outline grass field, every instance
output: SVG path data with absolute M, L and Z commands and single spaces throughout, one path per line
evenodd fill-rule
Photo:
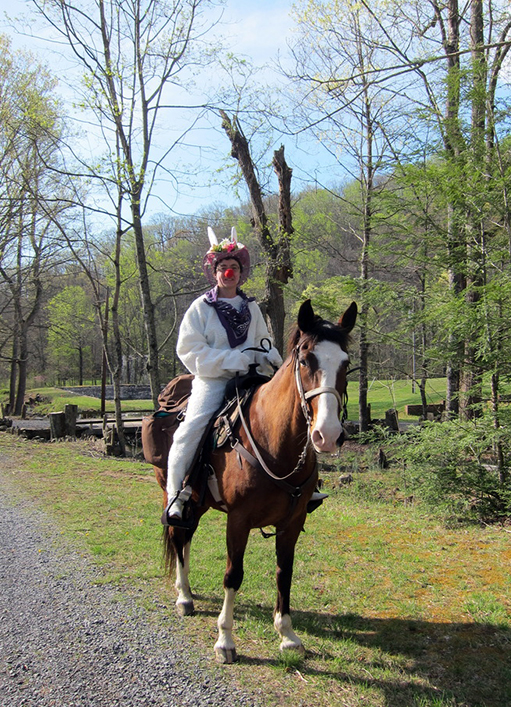
M 398 411 L 399 420 L 417 420 L 418 417 L 406 415 L 406 406 L 411 404 L 416 405 L 421 405 L 420 393 L 417 385 L 413 386 L 412 381 L 407 379 L 397 380 L 380 380 L 375 378 L 369 381 L 368 392 L 368 401 L 371 406 L 371 414 L 373 419 L 384 418 L 386 410 L 393 408 Z M 32 413 L 40 415 L 62 410 L 66 404 L 76 404 L 80 410 L 95 411 L 100 412 L 100 399 L 82 395 L 74 395 L 60 388 L 53 388 L 33 388 L 27 391 L 27 396 L 40 395 L 44 401 L 31 409 Z M 432 404 L 441 402 L 445 399 L 446 383 L 445 378 L 431 378 L 426 385 L 427 402 Z M 355 373 L 349 380 L 348 391 L 349 395 L 348 412 L 348 419 L 357 420 L 359 416 L 358 405 L 358 381 Z M 126 412 L 152 409 L 152 400 L 124 400 L 121 408 Z M 5 404 L 8 400 L 8 391 L 0 388 L 0 402 Z M 114 401 L 106 401 L 106 412 L 114 412 Z M 502 393 L 511 394 L 511 385 L 502 386 Z M 487 385 L 485 395 L 489 398 L 489 385 Z
M 356 479 L 351 486 L 333 489 L 336 474 L 330 474 L 325 484 L 332 492 L 327 502 L 310 517 L 298 544 L 292 595 L 294 627 L 308 649 L 305 658 L 280 658 L 271 614 L 275 597 L 273 542 L 253 531 L 247 552 L 245 579 L 235 605 L 235 633 L 240 663 L 223 668 L 242 685 L 265 690 L 267 707 L 275 705 L 398 707 L 510 707 L 511 698 L 511 540 L 509 527 L 446 526 L 416 503 L 410 503 L 396 471 L 380 472 L 368 466 L 369 451 L 364 454 L 363 471 L 356 472 L 356 457 L 360 450 L 345 451 Z M 148 464 L 100 457 L 86 442 L 39 444 L 0 433 L 2 463 L 21 492 L 35 498 L 55 517 L 63 531 L 102 568 L 104 580 L 133 586 L 156 622 L 165 622 L 214 662 L 213 647 L 216 635 L 216 618 L 224 595 L 221 586 L 225 566 L 224 515 L 212 511 L 204 517 L 193 544 L 191 581 L 196 597 L 197 615 L 186 619 L 173 618 L 174 591 L 162 575 L 161 558 L 160 493 Z
M 421 405 L 420 393 L 417 385 L 412 390 L 412 382 L 408 380 L 381 380 L 373 379 L 368 385 L 368 401 L 371 406 L 371 418 L 384 418 L 386 410 L 393 408 L 398 411 L 400 420 L 417 420 L 417 417 L 408 416 L 405 411 L 406 405 Z M 428 403 L 439 403 L 445 399 L 446 382 L 445 378 L 429 379 L 426 385 L 426 392 Z M 358 419 L 357 381 L 350 379 L 348 391 L 353 396 L 353 402 L 348 406 L 349 419 Z
M 101 403 L 100 399 L 91 396 L 74 394 L 63 389 L 51 387 L 44 388 L 32 388 L 27 391 L 27 398 L 38 396 L 41 398 L 41 402 L 29 407 L 29 413 L 37 415 L 46 415 L 51 412 L 55 412 L 63 410 L 66 404 L 70 404 L 77 405 L 79 411 L 98 412 L 99 414 Z M 124 400 L 122 403 L 122 408 L 124 412 L 144 410 L 150 411 L 153 407 L 151 400 Z M 105 411 L 110 413 L 114 412 L 114 402 L 108 399 L 105 403 Z M 8 392 L 4 390 L 0 392 L 0 401 L 5 405 L 8 401 Z
M 368 400 L 371 405 L 372 418 L 381 418 L 385 416 L 385 411 L 391 408 L 398 409 L 400 420 L 415 419 L 406 415 L 405 408 L 407 404 L 421 404 L 420 395 L 416 385 L 413 393 L 411 380 L 384 381 L 374 380 L 369 384 Z M 80 410 L 99 411 L 100 407 L 100 399 L 88 396 L 73 395 L 60 388 L 35 388 L 28 391 L 27 395 L 33 396 L 38 395 L 43 398 L 43 402 L 36 405 L 32 411 L 36 414 L 44 415 L 50 412 L 62 410 L 66 404 L 76 404 Z M 427 384 L 427 394 L 429 403 L 441 402 L 445 396 L 445 379 L 431 379 Z M 348 391 L 350 395 L 350 400 L 348 406 L 348 416 L 350 420 L 358 420 L 357 386 L 356 375 L 349 383 Z M 122 401 L 122 409 L 126 412 L 137 410 L 152 410 L 152 401 L 147 400 Z M 113 412 L 114 408 L 113 401 L 106 401 L 106 412 Z M 0 393 L 0 402 L 6 403 L 8 399 L 7 390 Z

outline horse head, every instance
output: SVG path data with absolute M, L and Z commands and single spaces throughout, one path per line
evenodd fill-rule
M 332 452 L 345 441 L 341 417 L 344 407 L 347 383 L 346 377 L 349 360 L 347 349 L 349 335 L 355 324 L 357 315 L 357 305 L 353 301 L 336 324 L 326 321 L 314 313 L 310 300 L 306 300 L 301 306 L 298 315 L 298 326 L 290 342 L 295 365 L 296 381 L 303 411 L 309 427 L 312 444 L 317 452 Z

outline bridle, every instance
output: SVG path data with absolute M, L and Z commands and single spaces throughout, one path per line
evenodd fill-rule
M 230 443 L 236 451 L 243 456 L 253 465 L 255 461 L 259 467 L 278 484 L 284 484 L 290 487 L 286 480 L 301 469 L 304 465 L 311 442 L 312 419 L 309 408 L 309 400 L 322 394 L 334 394 L 339 404 L 341 427 L 347 419 L 347 406 L 348 400 L 347 385 L 342 395 L 332 386 L 320 386 L 305 392 L 299 369 L 299 345 L 293 351 L 295 374 L 295 379 L 302 411 L 306 421 L 307 431 L 307 437 L 303 449 L 293 470 L 283 477 L 275 475 L 268 467 L 261 455 L 246 423 L 244 416 L 237 385 L 236 389 L 238 408 L 241 422 L 254 453 L 254 457 L 245 449 L 238 440 Z M 268 339 L 263 339 L 260 346 L 257 350 L 267 352 L 263 345 Z
M 295 379 L 300 401 L 302 411 L 307 423 L 308 436 L 307 445 L 310 440 L 310 432 L 312 425 L 312 420 L 309 408 L 308 401 L 317 396 L 329 393 L 335 396 L 339 404 L 340 417 L 341 425 L 343 425 L 347 418 L 347 406 L 348 400 L 347 387 L 346 385 L 342 396 L 335 387 L 327 386 L 320 386 L 308 391 L 304 391 L 303 384 L 300 373 L 299 352 L 298 345 L 293 351 Z

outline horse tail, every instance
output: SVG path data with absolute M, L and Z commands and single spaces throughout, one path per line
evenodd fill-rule
M 170 526 L 163 528 L 163 559 L 166 576 L 170 576 L 174 573 L 177 557 L 177 550 L 174 535 L 175 529 Z
M 192 540 L 195 529 L 185 529 L 172 526 L 164 527 L 163 536 L 163 557 L 166 576 L 171 576 L 174 572 L 177 560 L 184 566 L 184 555 L 183 553 L 185 545 Z

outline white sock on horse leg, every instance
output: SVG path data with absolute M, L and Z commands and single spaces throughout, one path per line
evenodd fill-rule
M 183 615 L 188 615 L 193 613 L 193 598 L 189 582 L 190 551 L 191 543 L 189 542 L 183 547 L 183 556 L 184 562 L 183 566 L 177 559 L 176 568 L 176 577 L 175 586 L 178 594 L 176 602 L 176 605 L 179 611 Z
M 217 624 L 219 633 L 219 637 L 215 645 L 215 650 L 219 649 L 226 650 L 234 650 L 235 646 L 232 636 L 234 604 L 236 593 L 235 589 L 224 589 L 224 601 L 221 613 L 218 618 Z
M 274 619 L 274 625 L 275 629 L 279 634 L 282 640 L 280 646 L 280 650 L 292 649 L 296 650 L 303 651 L 303 645 L 301 641 L 292 629 L 292 624 L 290 614 L 285 614 L 283 615 L 277 612 Z

